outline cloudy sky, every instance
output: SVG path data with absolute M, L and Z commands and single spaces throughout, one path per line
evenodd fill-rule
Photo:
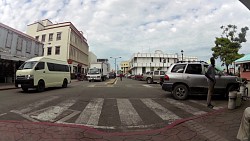
M 55 23 L 66 22 L 70 21 L 76 26 L 78 30 L 83 31 L 85 37 L 87 38 L 90 50 L 96 54 L 98 58 L 105 58 L 122 56 L 119 61 L 130 59 L 133 53 L 144 52 L 153 52 L 156 50 L 161 50 L 168 54 L 173 54 L 177 53 L 180 55 L 180 51 L 184 49 L 184 55 L 191 56 L 196 56 L 201 60 L 208 60 L 212 53 L 210 48 L 214 46 L 215 37 L 220 37 L 222 31 L 219 26 L 233 24 L 240 28 L 246 26 L 250 27 L 250 11 L 242 3 L 237 0 L 0 0 L 0 22 L 19 30 L 25 32 L 27 25 L 39 20 L 48 19 Z M 250 35 L 248 32 L 247 37 L 248 42 L 243 44 L 240 53 L 250 53 Z

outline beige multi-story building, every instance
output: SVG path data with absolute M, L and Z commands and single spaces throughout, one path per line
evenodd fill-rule
M 88 59 L 89 47 L 87 41 L 84 36 L 82 32 L 77 30 L 77 28 L 70 22 L 59 23 L 53 24 L 50 20 L 46 19 L 46 20 L 39 21 L 31 24 L 27 26 L 27 34 L 31 36 L 44 43 L 44 56 L 47 56 L 51 58 L 63 60 L 67 60 L 69 65 L 70 65 L 72 77 L 73 77 L 75 73 L 86 73 L 89 63 Z
M 130 65 L 129 61 L 123 61 L 120 63 L 121 68 L 121 72 L 122 70 L 123 74 L 127 74 L 130 67 L 129 63 Z

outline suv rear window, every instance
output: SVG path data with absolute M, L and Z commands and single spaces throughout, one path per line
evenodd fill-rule
M 176 73 L 183 73 L 186 66 L 186 64 L 176 64 L 171 71 L 171 72 Z
M 202 69 L 201 64 L 188 64 L 187 68 L 185 73 L 192 74 L 202 74 Z
M 165 72 L 164 71 L 160 71 L 160 75 L 165 75 Z
M 155 75 L 159 75 L 159 71 L 155 71 L 154 74 Z

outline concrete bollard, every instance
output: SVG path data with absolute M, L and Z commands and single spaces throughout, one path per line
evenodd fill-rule
M 242 94 L 239 92 L 237 92 L 236 104 L 236 108 L 237 107 L 241 106 L 242 102 Z
M 229 94 L 228 109 L 235 109 L 236 105 L 237 91 L 230 91 Z

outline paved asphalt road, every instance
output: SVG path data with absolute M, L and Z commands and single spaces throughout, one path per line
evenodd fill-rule
M 48 89 L 45 92 L 39 93 L 32 91 L 25 93 L 19 89 L 0 91 L 0 120 L 25 120 L 37 122 L 55 122 L 59 123 L 85 125 L 101 130 L 111 131 L 128 131 L 154 129 L 163 127 L 178 119 L 187 118 L 214 111 L 227 106 L 227 102 L 228 101 L 216 98 L 214 101 L 216 108 L 212 110 L 205 107 L 206 97 L 192 97 L 184 101 L 178 101 L 173 99 L 170 94 L 162 90 L 159 84 L 146 84 L 145 82 L 128 79 L 124 79 L 122 81 L 118 80 L 115 84 L 111 85 L 106 82 L 92 82 L 84 81 L 71 83 L 67 89 L 58 88 Z

